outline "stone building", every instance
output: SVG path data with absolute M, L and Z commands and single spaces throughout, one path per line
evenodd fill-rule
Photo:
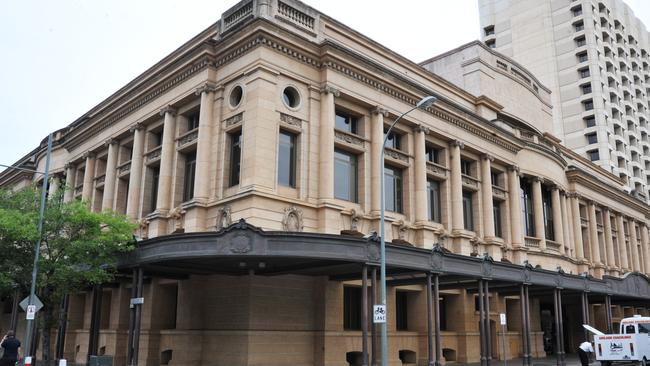
M 625 180 L 628 190 L 646 201 L 649 197 L 650 181 L 649 99 L 650 79 L 650 40 L 646 27 L 623 0 L 576 1 L 540 0 L 479 0 L 482 38 L 488 46 L 518 61 L 539 78 L 552 92 L 552 104 L 554 108 L 554 132 L 562 141 L 564 145 Z
M 51 166 L 52 186 L 68 186 L 64 200 L 84 199 L 93 210 L 114 209 L 139 222 L 137 250 L 121 261 L 116 281 L 69 297 L 67 329 L 57 345 L 66 359 L 83 364 L 88 355 L 113 355 L 116 365 L 346 365 L 377 363 L 377 329 L 368 320 L 368 304 L 376 303 L 381 168 L 380 155 L 385 131 L 391 122 L 429 94 L 439 99 L 434 105 L 409 113 L 387 137 L 385 169 L 389 353 L 390 365 L 481 361 L 571 352 L 583 335 L 584 321 L 605 330 L 630 314 L 649 314 L 644 300 L 649 296 L 648 205 L 625 192 L 625 181 L 562 145 L 554 135 L 550 91 L 522 65 L 476 41 L 418 65 L 296 0 L 244 0 L 222 15 L 221 19 L 55 135 Z M 23 186 L 39 178 L 11 169 L 0 174 L 0 187 Z M 44 170 L 44 142 L 14 166 Z M 0 326 L 7 329 L 12 306 L 6 306 Z M 499 325 L 499 313 L 506 314 L 505 335 Z

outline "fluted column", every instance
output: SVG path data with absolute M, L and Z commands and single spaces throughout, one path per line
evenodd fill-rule
M 564 246 L 564 228 L 563 230 L 564 223 L 562 219 L 562 214 L 560 193 L 559 188 L 556 186 L 552 188 L 551 194 L 553 221 L 554 241 L 560 245 L 559 252 L 563 254 L 565 253 Z
M 637 236 L 636 231 L 636 221 L 630 219 L 628 223 L 630 232 L 630 258 L 632 258 L 633 264 L 633 270 L 640 272 L 641 270 L 639 255 L 639 252 L 637 248 L 638 244 Z
M 66 163 L 65 167 L 66 171 L 66 185 L 63 200 L 65 202 L 71 201 L 74 197 L 75 183 L 77 171 L 75 165 L 71 163 Z
M 568 211 L 570 209 L 567 205 L 568 196 L 564 193 L 560 197 L 561 205 L 561 217 L 563 224 L 563 229 L 564 251 L 566 255 L 570 256 L 574 255 L 571 249 L 573 249 L 572 240 L 572 220 L 568 219 L 570 215 Z
M 541 251 L 545 251 L 546 247 L 545 229 L 542 196 L 541 183 L 542 185 L 542 179 L 538 177 L 534 177 L 532 181 L 533 195 L 533 199 L 534 219 L 535 225 L 536 235 L 540 240 L 539 247 Z
M 170 209 L 170 205 L 173 170 L 173 163 L 175 151 L 176 112 L 170 105 L 161 109 L 160 115 L 164 117 L 163 137 L 162 140 L 160 164 L 160 169 L 156 211 L 162 212 L 166 212 Z
M 108 152 L 106 168 L 104 188 L 104 192 L 102 200 L 102 210 L 113 209 L 116 179 L 116 172 L 118 156 L 118 141 L 114 139 L 108 139 L 105 144 L 108 148 Z
M 87 152 L 84 156 L 86 162 L 85 166 L 83 182 L 82 195 L 82 200 L 90 204 L 90 200 L 92 196 L 92 193 L 94 186 L 95 160 L 96 159 L 95 154 L 91 152 Z
M 508 198 L 511 226 L 511 243 L 513 247 L 522 247 L 524 242 L 523 237 L 521 214 L 522 214 L 520 192 L 521 191 L 519 179 L 519 168 L 516 166 L 510 166 L 508 172 L 508 179 L 509 191 L 508 189 L 509 200 Z
M 196 162 L 194 192 L 194 200 L 204 202 L 209 199 L 211 184 L 210 173 L 212 142 L 213 111 L 214 93 L 217 87 L 210 83 L 206 83 L 198 88 L 195 93 L 201 97 L 200 105 L 198 135 L 197 140 Z
M 588 204 L 589 226 L 588 225 L 590 238 L 591 260 L 594 265 L 602 265 L 602 261 L 600 253 L 600 249 L 598 236 L 596 216 L 596 211 L 595 204 L 592 200 Z
M 57 175 L 53 175 L 50 179 L 50 183 L 48 189 L 48 198 L 52 198 L 53 194 L 54 196 L 60 188 L 60 182 L 61 184 L 60 177 Z
M 331 87 L 327 86 L 321 90 L 320 112 L 321 112 L 320 118 L 319 159 L 319 198 L 322 200 L 332 199 L 334 196 L 333 168 L 334 164 L 334 134 L 335 112 L 335 107 L 334 96 L 339 97 L 339 91 Z
M 613 241 L 612 236 L 612 229 L 611 225 L 610 212 L 608 208 L 603 208 L 602 212 L 604 229 L 606 258 L 606 264 L 609 270 L 616 268 L 615 261 L 615 257 Z
M 463 142 L 457 140 L 450 143 L 450 176 L 452 223 L 452 230 L 463 230 L 464 228 L 463 210 L 462 201 L 462 187 L 461 164 L 461 160 L 460 149 L 464 146 Z
M 648 233 L 648 228 L 645 223 L 641 228 L 641 245 L 642 251 L 644 255 L 644 270 L 646 274 L 650 273 L 650 246 L 648 242 L 649 238 Z
M 491 176 L 491 162 L 495 159 L 490 154 L 484 154 L 481 158 L 481 191 L 483 211 L 482 213 L 484 225 L 484 239 L 491 239 L 495 237 L 494 222 L 493 200 Z
M 585 259 L 584 254 L 584 245 L 583 241 L 580 214 L 579 200 L 577 194 L 574 193 L 569 196 L 571 203 L 571 208 L 573 219 L 573 236 L 574 240 L 576 260 L 577 259 L 581 261 Z
M 128 192 L 126 213 L 128 217 L 134 220 L 138 218 L 140 197 L 143 166 L 144 142 L 144 135 L 145 133 L 143 125 L 137 123 L 129 129 L 134 135 L 132 156 L 130 166 L 129 187 Z
M 387 110 L 377 107 L 371 110 L 371 137 L 371 152 L 370 156 L 371 164 L 371 178 L 370 182 L 371 186 L 371 212 L 379 215 L 380 209 L 380 200 L 381 194 L 380 183 L 380 179 L 383 179 L 382 174 L 381 149 L 382 149 L 383 139 L 384 119 L 387 115 Z
M 425 143 L 425 137 L 429 130 L 428 128 L 420 125 L 414 128 L 415 136 L 415 150 L 414 152 L 415 156 L 414 161 L 415 167 L 414 171 L 415 177 L 415 203 L 415 222 L 423 222 L 428 221 L 428 214 L 427 185 L 426 162 L 425 156 L 426 152 Z
M 627 247 L 625 241 L 625 236 L 623 216 L 617 213 L 616 219 L 618 230 L 617 228 L 618 233 L 617 235 L 619 250 L 619 255 L 621 267 L 624 270 L 629 270 L 630 268 L 628 258 Z

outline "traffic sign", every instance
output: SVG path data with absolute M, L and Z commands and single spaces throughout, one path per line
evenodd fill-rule
M 506 325 L 506 314 L 504 313 L 500 313 L 500 324 L 502 325 Z
M 31 320 L 35 319 L 36 309 L 36 305 L 28 305 L 27 307 L 26 314 L 26 318 L 27 320 Z
M 37 306 L 36 307 L 36 312 L 43 308 L 43 304 L 39 298 L 35 295 L 34 296 L 34 300 L 33 305 Z M 27 307 L 29 302 L 29 297 L 24 298 L 19 304 L 20 307 L 25 311 L 27 311 Z
M 373 322 L 376 323 L 386 323 L 386 306 L 384 305 L 374 305 L 373 308 Z

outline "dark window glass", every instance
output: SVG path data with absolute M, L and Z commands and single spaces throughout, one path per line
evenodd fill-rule
M 344 289 L 344 330 L 361 330 L 361 299 L 362 293 L 361 288 L 355 287 L 349 287 L 345 286 Z
M 473 218 L 472 192 L 463 192 L 463 208 L 464 228 L 467 230 L 474 231 Z
M 586 43 L 586 39 L 584 37 L 580 37 L 582 38 L 579 38 L 575 40 L 577 48 L 578 47 L 580 47 L 585 45 Z
M 151 170 L 152 177 L 151 181 L 152 183 L 150 195 L 151 203 L 150 208 L 151 206 L 151 212 L 155 210 L 157 206 L 157 200 L 158 192 L 159 178 L 160 168 L 158 167 L 152 167 Z
M 545 238 L 549 240 L 555 240 L 554 230 L 553 225 L 553 217 L 552 202 L 551 191 L 543 187 L 542 192 L 542 199 L 544 220 L 544 224 Z
M 385 146 L 393 149 L 400 150 L 401 148 L 401 136 L 395 133 L 396 132 L 391 132 L 386 140 L 386 142 Z M 384 131 L 384 138 L 386 138 L 386 131 Z
M 581 15 L 582 13 L 582 8 L 581 6 L 579 7 L 573 8 L 572 11 L 574 17 L 577 16 Z
M 491 172 L 491 184 L 494 186 L 500 187 L 499 182 L 499 175 L 501 175 L 497 172 Z
M 593 101 L 590 100 L 588 101 L 583 102 L 584 108 L 586 111 L 591 110 L 593 110 L 594 106 L 593 105 Z
M 427 185 L 429 216 L 429 220 L 440 223 L 441 219 L 440 184 L 438 181 L 431 180 L 427 180 Z
M 484 28 L 485 34 L 485 36 L 493 35 L 495 33 L 494 28 L 494 26 L 488 26 Z
M 583 95 L 584 94 L 588 94 L 592 92 L 592 89 L 591 84 L 586 84 L 581 86 Z
M 396 329 L 404 331 L 408 330 L 408 293 L 403 291 L 396 291 Z
M 471 176 L 471 162 L 466 160 L 461 160 L 461 174 L 469 176 Z
M 233 186 L 239 184 L 240 178 L 241 156 L 241 143 L 242 137 L 241 130 L 230 134 L 230 167 L 229 186 Z
M 402 182 L 402 171 L 398 168 L 392 167 L 386 164 L 384 177 L 385 181 L 385 189 L 386 197 L 385 195 L 386 210 L 402 213 L 403 209 L 403 200 L 402 193 L 403 195 Z
M 183 195 L 183 202 L 188 201 L 193 198 L 194 192 L 195 177 L 196 167 L 196 153 L 195 151 L 185 155 L 185 170 L 184 174 Z
M 357 163 L 357 156 L 343 150 L 335 149 L 334 156 L 335 163 L 334 172 L 335 197 L 341 199 L 356 202 L 358 201 L 358 189 L 357 180 L 358 176 Z
M 152 132 L 151 137 L 151 148 L 153 148 L 161 145 L 162 143 L 163 131 L 161 130 L 157 132 Z
M 279 138 L 278 165 L 278 184 L 285 186 L 292 187 L 296 186 L 296 151 L 295 147 L 296 143 L 296 135 L 285 131 L 280 131 Z
M 595 118 L 592 116 L 585 118 L 585 122 L 587 127 L 594 127 L 596 124 Z
M 535 237 L 534 215 L 533 204 L 532 185 L 528 180 L 522 179 L 520 184 L 521 192 L 521 202 L 523 221 L 524 229 L 524 233 L 526 236 Z
M 494 230 L 495 236 L 498 237 L 502 238 L 502 227 L 501 206 L 501 202 L 499 201 L 493 200 L 493 204 Z
M 576 32 L 584 30 L 584 23 L 580 22 L 581 23 L 576 23 L 575 26 L 575 30 Z
M 191 114 L 187 116 L 188 123 L 188 127 L 187 130 L 190 131 L 195 129 L 199 127 L 199 113 L 198 111 L 196 112 Z
M 587 136 L 588 144 L 593 144 L 598 142 L 597 135 L 598 134 L 595 133 L 586 135 Z
M 578 61 L 580 62 L 584 62 L 588 60 L 588 54 L 585 52 L 578 55 Z
M 440 149 L 435 148 L 433 145 L 426 144 L 425 151 L 427 161 L 432 162 L 438 164 L 440 163 Z
M 336 129 L 355 134 L 359 133 L 358 132 L 358 118 L 341 111 L 337 111 L 335 119 L 335 127 Z
M 598 150 L 591 150 L 593 151 L 588 151 L 587 153 L 591 161 L 596 161 L 600 159 Z
M 580 76 L 581 78 L 585 78 L 590 76 L 590 73 L 589 68 L 579 69 Z

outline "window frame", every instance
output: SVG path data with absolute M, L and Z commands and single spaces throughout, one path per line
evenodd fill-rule
M 277 184 L 285 187 L 296 188 L 296 180 L 297 150 L 298 134 L 282 129 L 280 129 L 278 136 L 278 147 L 277 170 Z M 281 168 L 281 164 L 283 160 L 283 148 L 288 148 L 288 154 L 289 166 L 288 177 L 281 176 L 285 173 Z M 283 141 L 283 136 L 288 137 L 289 141 Z
M 183 194 L 182 201 L 186 202 L 194 198 L 195 172 L 196 174 L 196 150 L 188 153 L 184 154 L 185 161 L 184 165 L 183 190 Z
M 467 191 L 463 191 L 462 196 L 463 218 L 463 229 L 470 231 L 474 231 L 475 229 L 474 217 L 473 200 L 473 192 Z
M 229 187 L 232 187 L 240 184 L 241 176 L 241 148 L 243 137 L 242 130 L 237 130 L 228 132 L 229 142 L 229 175 L 228 179 Z
M 384 185 L 387 193 L 388 191 L 389 184 L 388 179 L 392 180 L 393 193 L 391 192 L 393 199 L 392 201 L 385 197 L 385 208 L 387 211 L 391 211 L 399 213 L 403 213 L 404 209 L 404 204 L 403 175 L 403 169 L 398 167 L 386 164 L 384 166 Z
M 427 192 L 428 214 L 428 220 L 433 222 L 442 223 L 441 196 L 441 185 L 439 181 L 432 179 L 427 179 Z
M 335 198 L 357 203 L 359 199 L 359 174 L 358 155 L 349 151 L 334 147 L 334 178 L 335 182 L 334 187 L 334 196 Z M 350 191 L 350 197 L 348 198 L 338 194 L 336 182 L 340 182 L 343 180 L 337 177 L 337 163 L 347 164 L 347 171 L 349 175 L 348 182 L 348 187 Z M 337 154 L 348 156 L 350 159 L 347 161 L 337 158 Z

